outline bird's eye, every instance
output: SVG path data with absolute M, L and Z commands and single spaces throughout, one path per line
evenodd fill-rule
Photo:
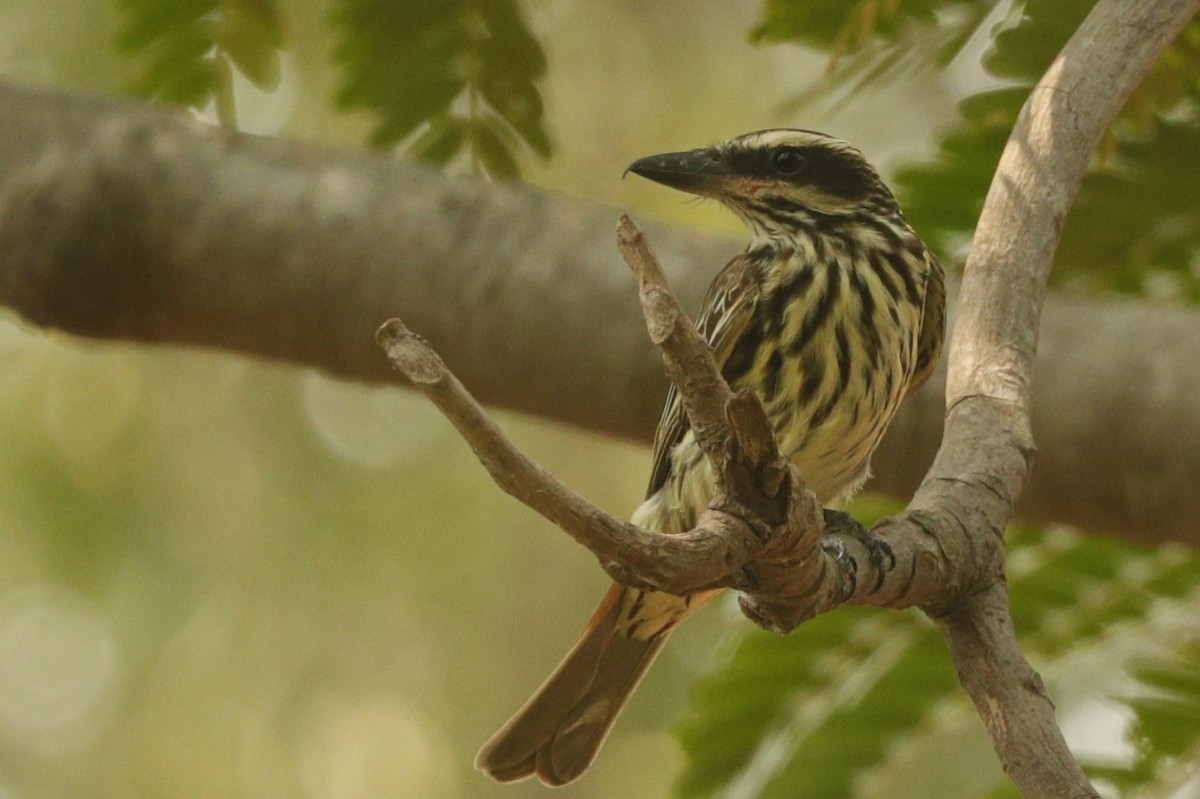
M 804 170 L 808 163 L 807 159 L 800 149 L 793 147 L 785 147 L 774 152 L 771 156 L 771 163 L 776 172 L 782 175 L 795 175 Z

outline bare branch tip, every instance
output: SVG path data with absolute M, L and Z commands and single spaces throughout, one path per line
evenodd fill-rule
M 621 214 L 617 226 L 617 235 L 619 244 L 623 247 L 627 244 L 635 241 L 643 236 L 642 232 L 638 226 L 628 214 Z
M 644 234 L 628 215 L 622 215 L 617 228 L 617 245 L 627 264 L 643 284 L 648 283 L 660 284 L 665 283 L 661 268 Z
M 399 318 L 390 318 L 377 330 L 376 337 L 377 343 L 383 348 L 394 368 L 414 383 L 427 385 L 436 383 L 442 380 L 448 371 L 443 361 L 424 338 L 408 329 Z
M 401 338 L 411 332 L 398 317 L 393 317 L 384 322 L 378 329 L 375 336 L 377 344 L 386 351 Z

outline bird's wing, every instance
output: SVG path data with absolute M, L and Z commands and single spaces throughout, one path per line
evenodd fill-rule
M 734 258 L 717 276 L 709 288 L 696 324 L 697 329 L 710 345 L 719 368 L 723 368 L 736 344 L 750 323 L 759 297 L 759 284 L 756 266 L 743 254 Z M 680 443 L 690 426 L 682 401 L 676 386 L 672 384 L 668 390 L 664 410 L 655 434 L 652 470 L 646 496 L 651 496 L 664 485 L 671 471 L 671 452 Z
M 914 372 L 909 382 L 906 396 L 910 396 L 929 378 L 939 361 L 945 336 L 945 297 L 944 270 L 933 253 L 926 251 L 927 272 L 923 313 L 917 348 L 917 358 Z

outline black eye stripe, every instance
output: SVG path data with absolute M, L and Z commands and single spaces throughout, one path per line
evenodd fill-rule
M 783 143 L 772 146 L 739 146 L 735 143 L 722 156 L 732 171 L 740 175 L 777 181 L 783 184 L 803 185 L 815 188 L 827 194 L 853 202 L 859 201 L 870 195 L 880 184 L 872 169 L 860 156 L 821 145 Z M 781 153 L 790 150 L 803 158 L 803 167 L 792 173 L 781 171 L 775 164 Z

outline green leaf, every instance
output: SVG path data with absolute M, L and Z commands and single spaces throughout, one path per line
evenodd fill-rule
M 976 95 L 960 104 L 959 112 L 962 121 L 942 137 L 936 159 L 927 163 L 902 167 L 896 171 L 894 183 L 911 224 L 935 250 L 946 258 L 971 236 L 983 206 L 983 202 L 1001 153 L 1027 92 L 1025 88 L 1008 88 Z
M 1121 114 L 1100 157 L 1085 178 L 1063 232 L 1052 276 L 1053 281 L 1086 289 L 1144 293 L 1150 281 L 1168 280 L 1178 296 L 1200 300 L 1200 274 L 1193 268 L 1200 254 L 1200 194 L 1180 164 L 1194 163 L 1200 152 L 1200 22 L 1193 22 L 1168 50 L 1130 105 Z M 1029 0 L 1017 25 L 999 32 L 984 61 L 996 76 L 1020 81 L 1019 85 L 970 97 L 961 104 L 959 122 L 943 134 L 935 160 L 899 169 L 895 184 L 912 224 L 952 264 L 971 236 L 993 172 L 1009 132 L 1034 80 L 1041 75 L 1092 5 L 1086 0 Z
M 765 3 L 763 19 L 751 33 L 751 41 L 793 41 L 824 49 L 839 51 L 841 55 L 871 45 L 873 39 L 896 41 L 905 23 L 934 21 L 936 11 L 945 7 L 968 4 L 957 0 L 861 0 L 847 3 L 842 0 L 814 0 L 810 2 L 797 2 L 793 0 L 769 0 Z
M 1158 121 L 1143 139 L 1121 140 L 1108 160 L 1088 175 L 1065 228 L 1056 265 L 1058 280 L 1074 280 L 1090 289 L 1112 289 L 1140 294 L 1148 275 L 1167 273 L 1177 276 L 1182 294 L 1200 300 L 1200 276 L 1192 268 L 1200 251 L 1200 187 L 1180 165 L 1194 163 L 1200 156 L 1200 129 L 1193 123 Z
M 216 59 L 224 59 L 233 63 L 253 84 L 267 91 L 275 89 L 280 75 L 279 52 L 283 45 L 283 36 L 274 0 L 120 0 L 125 23 L 117 40 L 121 48 L 146 60 L 147 66 L 134 88 L 138 93 L 181 105 L 200 107 L 214 99 L 218 92 L 229 92 L 224 70 L 217 68 Z
M 1135 714 L 1126 737 L 1133 745 L 1133 759 L 1125 765 L 1089 764 L 1089 772 L 1119 787 L 1125 795 L 1154 788 L 1156 795 L 1168 795 L 1168 789 L 1177 788 L 1192 775 L 1194 763 L 1200 756 L 1200 653 L 1200 628 L 1193 624 L 1174 639 L 1154 642 L 1148 647 L 1151 651 L 1136 658 L 1128 667 L 1129 676 L 1135 681 L 1135 688 L 1118 698 Z
M 463 147 L 468 125 L 462 120 L 455 117 L 443 116 L 433 121 L 410 147 L 411 152 L 419 158 L 435 164 L 445 164 Z
M 984 65 L 994 76 L 1030 86 L 1039 79 L 1093 7 L 1095 0 L 1025 0 L 1022 15 L 1015 25 L 1003 27 L 996 33 L 991 46 L 984 56 Z M 1137 120 L 1144 124 L 1152 122 L 1155 112 L 1174 109 L 1182 102 L 1200 100 L 1200 20 L 1190 24 L 1161 57 L 1122 112 L 1121 121 Z
M 850 3 L 834 0 L 766 0 L 762 21 L 749 33 L 752 42 L 792 43 L 827 51 L 830 55 L 829 69 L 820 84 L 796 98 L 793 105 L 802 105 L 846 88 L 851 96 L 869 87 L 876 87 L 900 76 L 920 74 L 946 65 L 958 54 L 1001 0 L 860 0 Z
M 122 7 L 125 17 L 125 25 L 118 39 L 118 45 L 129 52 L 141 52 L 149 64 L 133 90 L 140 94 L 157 97 L 168 102 L 195 107 L 205 104 L 216 91 L 217 79 L 210 57 L 214 27 L 212 16 L 216 0 L 186 0 L 176 3 L 169 0 L 123 0 Z
M 456 22 L 454 4 L 427 0 L 397 3 L 380 0 L 348 0 L 339 4 L 335 18 L 344 33 L 334 56 L 342 63 L 344 79 L 337 100 L 346 107 L 365 107 L 377 110 L 380 122 L 372 135 L 372 144 L 382 147 L 394 145 L 422 123 L 445 111 L 466 86 L 458 56 L 464 48 L 465 33 Z
M 270 0 L 224 0 L 216 40 L 217 47 L 225 52 L 247 79 L 260 88 L 269 91 L 276 89 L 280 78 L 279 50 L 283 47 L 282 31 L 275 4 Z
M 1018 80 L 1031 84 L 1039 79 L 1095 4 L 1095 0 L 1026 0 L 1023 5 L 1022 14 L 1017 24 L 1000 29 L 994 36 L 991 48 L 984 54 L 984 65 L 994 76 Z
M 340 0 L 334 18 L 342 34 L 335 55 L 344 68 L 337 101 L 345 107 L 370 109 L 378 119 L 371 142 L 380 147 L 403 145 L 414 156 L 443 164 L 462 156 L 494 176 L 514 177 L 518 171 L 516 152 L 523 147 L 544 158 L 552 149 L 543 121 L 543 106 L 539 85 L 546 68 L 544 51 L 526 23 L 517 0 L 413 0 L 401 4 L 386 0 Z
M 735 795 L 762 797 L 843 797 L 849 794 L 855 777 L 883 757 L 890 743 L 920 720 L 928 701 L 955 688 L 954 674 L 935 628 L 910 614 L 870 612 L 868 619 L 848 611 L 819 618 L 784 638 L 757 631 L 748 632 L 729 665 L 705 680 L 694 690 L 693 705 L 698 712 L 678 730 L 690 766 L 676 788 L 681 797 L 709 797 L 724 789 Z
M 476 125 L 472 126 L 471 137 L 472 150 L 486 174 L 494 178 L 509 180 L 517 178 L 519 172 L 518 165 L 513 157 L 511 147 L 513 142 L 501 124 L 493 117 L 483 117 Z
M 678 730 L 689 764 L 676 789 L 680 797 L 852 797 L 869 776 L 886 768 L 899 743 L 912 748 L 926 735 L 936 740 L 937 719 L 951 706 L 978 733 L 978 722 L 957 684 L 938 630 L 917 614 L 847 608 L 812 621 L 785 638 L 749 629 L 728 664 L 700 682 L 693 692 L 693 715 Z M 1075 682 L 1068 662 L 1082 653 L 1119 665 L 1127 651 L 1145 651 L 1136 638 L 1166 605 L 1187 609 L 1195 600 L 1200 555 L 1177 547 L 1140 548 L 1060 530 L 1016 529 L 1010 533 L 1010 589 L 1014 618 L 1026 653 L 1041 664 L 1053 685 Z M 1142 682 L 1155 685 L 1155 697 L 1137 706 L 1149 748 L 1160 759 L 1196 744 L 1196 735 L 1178 717 L 1187 712 L 1200 716 L 1190 703 L 1200 688 L 1200 673 L 1158 664 L 1156 670 L 1143 670 Z M 1014 796 L 1010 787 L 992 784 L 989 773 L 975 778 L 979 796 Z M 1119 668 L 1112 671 L 1113 691 L 1123 684 Z M 1175 701 L 1161 698 L 1174 691 Z

